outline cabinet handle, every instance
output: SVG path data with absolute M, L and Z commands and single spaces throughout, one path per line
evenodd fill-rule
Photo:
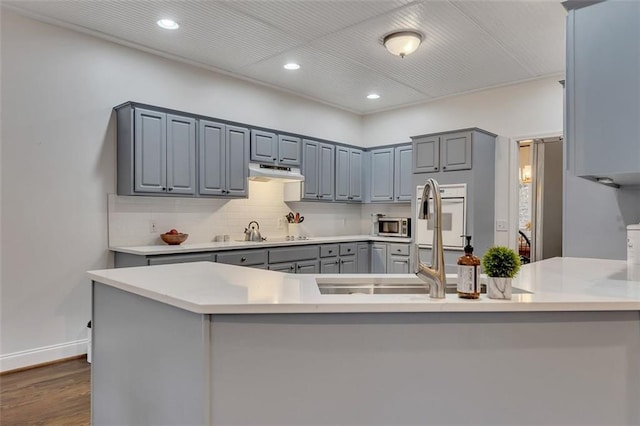
M 283 159 L 278 160 L 281 162 L 282 162 L 285 160 Z
M 247 260 L 246 257 L 242 257 L 241 260 L 241 262 L 245 262 Z

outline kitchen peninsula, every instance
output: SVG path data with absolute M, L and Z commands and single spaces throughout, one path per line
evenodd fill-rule
M 186 424 L 257 425 L 366 424 L 370 425 L 451 424 L 498 425 L 571 424 L 639 425 L 640 419 L 640 267 L 629 267 L 622 261 L 568 258 L 556 258 L 526 265 L 513 285 L 522 291 L 509 301 L 488 300 L 484 295 L 477 301 L 463 300 L 452 294 L 441 300 L 430 299 L 428 294 L 321 294 L 317 283 L 366 279 L 364 275 L 297 275 L 205 262 L 89 271 L 93 285 L 92 424 Z M 414 275 L 366 275 L 370 282 L 398 281 L 414 282 Z

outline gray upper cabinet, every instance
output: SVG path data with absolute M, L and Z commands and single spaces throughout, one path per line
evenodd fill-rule
M 638 124 L 640 113 L 640 1 L 607 1 L 569 11 L 567 23 L 566 121 L 567 163 L 576 175 L 588 178 L 611 177 L 615 183 L 635 185 L 640 184 L 640 128 Z
M 118 195 L 194 195 L 196 186 L 196 119 L 170 114 L 160 111 L 135 107 L 129 103 L 116 108 L 118 123 L 117 137 Z
M 333 201 L 334 197 L 335 167 L 335 148 L 333 145 L 305 139 L 302 143 L 303 148 L 302 163 L 302 173 L 305 177 L 302 193 L 302 198 L 310 200 Z
M 386 202 L 390 202 L 394 200 L 394 148 L 389 148 L 377 149 L 371 151 L 371 202 L 379 201 Z
M 362 189 L 363 159 L 363 151 L 355 148 L 340 147 L 336 147 L 336 181 L 335 186 L 336 190 L 335 197 L 336 201 L 362 201 L 363 197 Z
M 443 171 L 467 170 L 472 168 L 471 157 L 472 132 L 459 132 L 440 136 L 441 167 Z
M 394 193 L 395 201 L 402 202 L 411 201 L 413 192 L 413 187 L 412 182 L 413 178 L 412 173 L 412 166 L 413 150 L 411 145 L 404 146 L 395 147 L 394 161 L 395 159 L 394 172 Z
M 418 137 L 413 143 L 413 172 L 418 173 L 435 172 L 439 171 L 440 159 L 439 148 L 440 150 L 440 140 L 439 136 Z
M 282 166 L 300 166 L 301 162 L 301 140 L 297 137 L 278 135 L 278 164 Z
M 455 132 L 433 135 L 426 135 L 413 137 L 413 173 L 425 173 L 446 172 L 472 169 L 472 156 L 473 140 L 476 128 Z
M 412 195 L 412 154 L 413 150 L 411 145 L 393 147 L 376 149 L 371 151 L 370 198 L 371 202 L 404 202 L 411 201 Z
M 278 135 L 274 133 L 260 130 L 251 130 L 251 161 L 257 162 L 262 164 L 275 165 L 287 167 L 294 166 L 300 166 L 302 145 L 300 138 L 283 135 Z
M 248 193 L 247 186 L 249 147 L 249 129 L 204 120 L 199 120 L 199 157 L 200 161 L 199 168 L 199 195 L 219 195 L 241 197 L 246 197 Z

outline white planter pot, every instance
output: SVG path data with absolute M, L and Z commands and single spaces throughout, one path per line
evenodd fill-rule
M 512 291 L 512 278 L 488 277 L 487 290 L 487 296 L 492 299 L 511 299 Z

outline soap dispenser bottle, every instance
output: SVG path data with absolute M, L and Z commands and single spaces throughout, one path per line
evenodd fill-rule
M 467 239 L 467 244 L 464 248 L 465 254 L 459 258 L 457 262 L 458 266 L 457 283 L 457 293 L 460 298 L 473 299 L 478 299 L 480 294 L 480 269 L 481 261 L 477 256 L 473 255 L 473 248 L 471 245 L 471 236 L 463 236 Z

